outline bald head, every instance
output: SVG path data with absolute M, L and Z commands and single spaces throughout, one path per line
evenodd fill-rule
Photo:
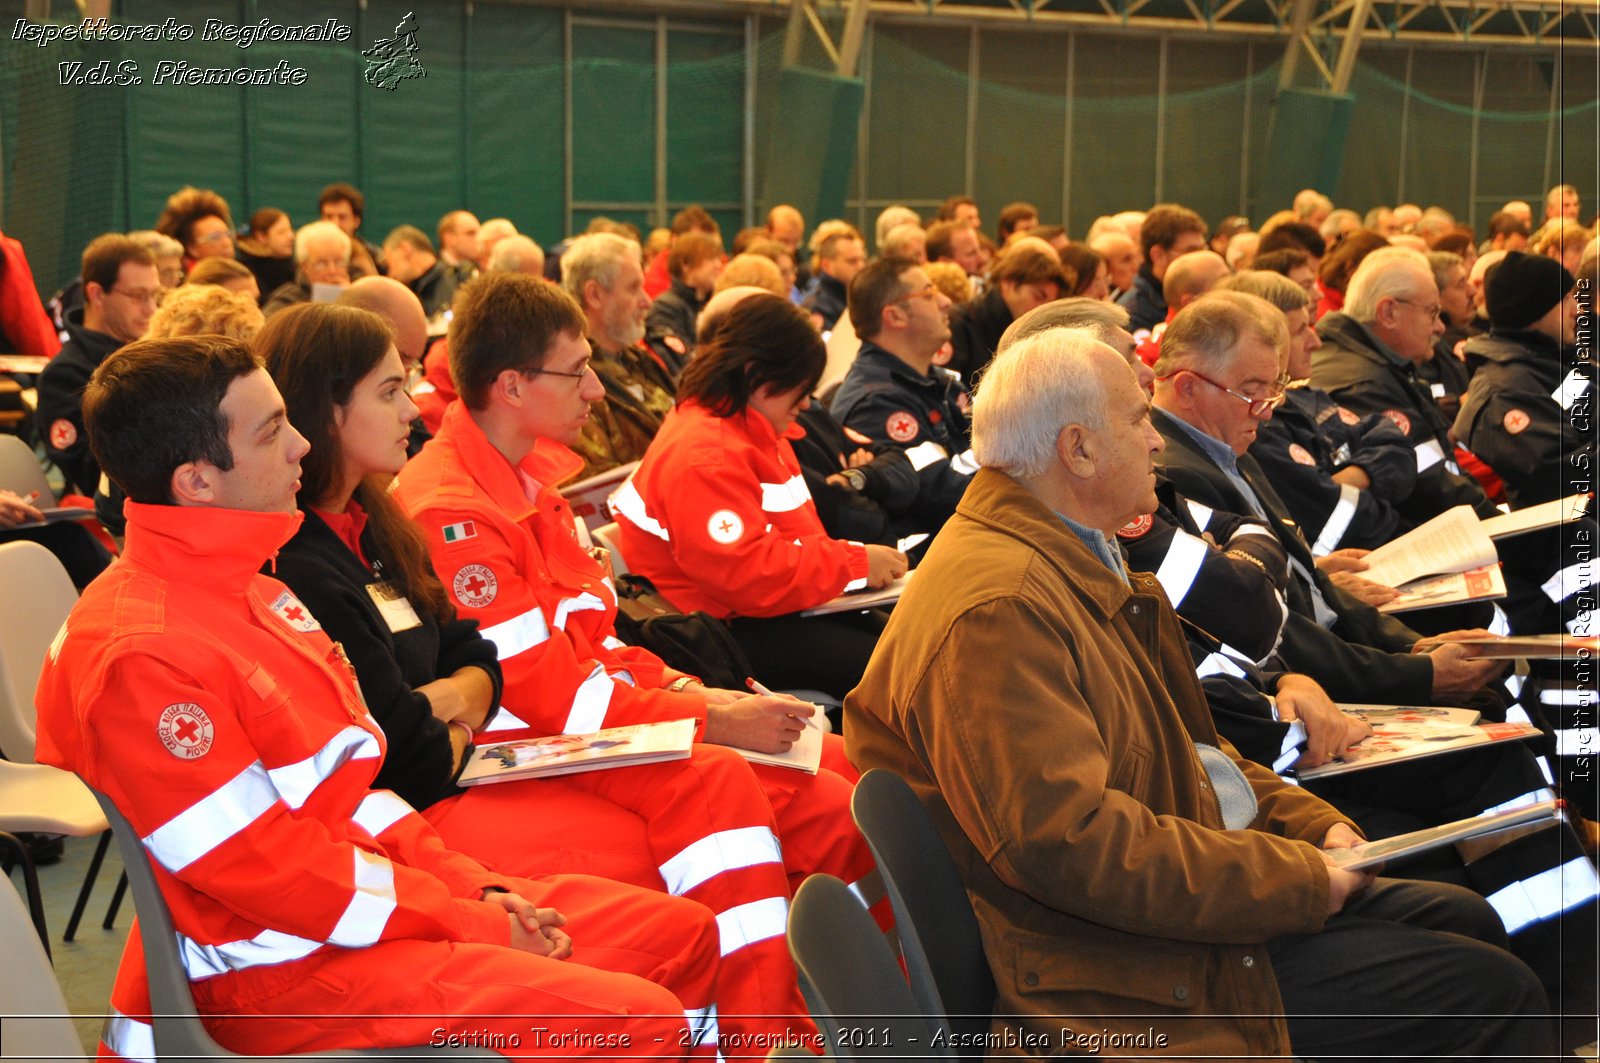
M 418 296 L 404 284 L 390 277 L 368 276 L 357 280 L 340 294 L 337 303 L 372 311 L 385 319 L 394 331 L 396 349 L 409 367 L 420 363 L 427 347 L 427 318 Z
M 1163 293 L 1169 307 L 1179 309 L 1211 289 L 1223 278 L 1231 272 L 1225 260 L 1213 251 L 1207 249 L 1190 252 L 1179 256 L 1169 265 L 1163 280 Z
M 699 343 L 705 343 L 737 304 L 754 295 L 772 294 L 767 288 L 751 285 L 734 285 L 716 292 L 701 310 L 697 318 L 697 339 Z

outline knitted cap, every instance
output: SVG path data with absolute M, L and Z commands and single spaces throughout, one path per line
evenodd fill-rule
M 1485 272 L 1486 306 L 1494 330 L 1513 330 L 1526 328 L 1540 319 L 1562 300 L 1576 284 L 1575 278 L 1557 260 L 1545 256 L 1513 251 Z

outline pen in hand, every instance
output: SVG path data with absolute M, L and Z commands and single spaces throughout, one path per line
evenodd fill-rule
M 755 694 L 763 696 L 776 696 L 774 692 L 752 677 L 747 677 L 745 682 L 747 687 Z M 805 726 L 820 730 L 820 725 L 814 722 L 814 717 L 795 717 L 802 720 Z M 819 707 L 812 705 L 814 710 Z

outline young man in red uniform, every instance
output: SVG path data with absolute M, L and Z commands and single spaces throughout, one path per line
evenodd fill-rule
M 443 846 L 429 825 L 392 792 L 368 790 L 384 752 L 385 736 L 368 712 L 342 651 L 284 585 L 258 571 L 299 526 L 294 498 L 306 442 L 286 421 L 278 391 L 245 346 L 218 336 L 134 343 L 103 364 L 85 393 L 85 417 L 97 460 L 127 496 L 127 544 L 118 565 L 87 589 L 51 647 L 38 688 L 39 760 L 72 770 L 115 802 L 142 835 L 179 933 L 182 958 L 207 1028 L 226 1046 L 251 1055 L 447 1043 L 486 1045 L 518 1058 L 681 1051 L 679 1046 L 715 1047 L 716 940 L 710 911 L 690 901 L 582 876 L 511 879 Z M 104 1054 L 147 1060 L 155 1055 L 138 933 L 131 934 L 104 1039 Z
M 555 488 L 577 472 L 583 461 L 570 449 L 604 391 L 590 366 L 584 314 L 572 296 L 523 275 L 491 274 L 474 279 L 458 296 L 449 336 L 451 367 L 461 398 L 447 409 L 437 437 L 401 472 L 395 493 L 406 510 L 424 526 L 436 570 L 465 617 L 478 619 L 483 634 L 497 644 L 505 683 L 502 708 L 544 733 L 585 733 L 611 726 L 690 717 L 699 722 L 698 740 L 764 752 L 785 751 L 806 725 L 814 707 L 790 699 L 708 688 L 642 649 L 625 645 L 615 635 L 616 596 L 606 568 L 579 542 L 571 510 Z M 882 901 L 881 886 L 864 841 L 851 823 L 847 807 L 855 776 L 836 737 L 829 736 L 819 774 L 757 766 L 779 827 L 783 860 L 794 886 L 811 872 L 827 871 L 856 886 L 870 905 Z M 724 954 L 756 943 L 775 952 L 783 951 L 784 922 L 777 909 L 719 912 Z

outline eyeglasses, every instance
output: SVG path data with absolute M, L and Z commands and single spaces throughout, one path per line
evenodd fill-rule
M 1247 404 L 1249 415 L 1259 418 L 1264 417 L 1271 411 L 1282 405 L 1286 399 L 1285 390 L 1289 382 L 1288 374 L 1282 374 L 1274 381 L 1273 390 L 1266 398 L 1255 398 L 1219 383 L 1192 369 L 1184 369 L 1204 382 Z
M 111 291 L 140 304 L 156 305 L 160 294 L 159 290 L 131 290 L 113 287 Z
M 590 359 L 586 359 L 580 369 L 575 372 L 558 371 L 539 368 L 523 370 L 525 376 L 546 375 L 573 379 L 579 383 L 575 386 L 581 390 L 582 382 L 592 371 L 592 364 Z
M 934 285 L 930 281 L 925 288 L 902 295 L 889 301 L 891 305 L 915 299 L 925 299 L 936 302 L 939 293 Z
M 1423 310 L 1429 316 L 1431 320 L 1436 321 L 1440 319 L 1441 307 L 1438 303 L 1430 306 L 1399 297 L 1394 297 L 1395 302 Z
M 213 244 L 232 239 L 231 234 L 225 230 L 219 230 L 197 237 L 195 242 L 204 245 Z

